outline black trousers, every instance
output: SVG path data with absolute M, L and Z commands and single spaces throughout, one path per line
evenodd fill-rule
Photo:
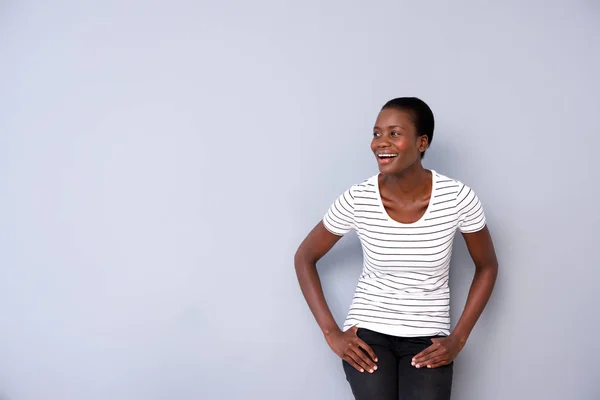
M 453 363 L 437 368 L 417 368 L 411 365 L 412 358 L 421 351 L 432 344 L 431 337 L 397 337 L 383 334 L 365 329 L 359 328 L 356 334 L 371 347 L 378 358 L 378 369 L 372 374 L 366 371 L 361 373 L 344 360 L 343 363 L 345 374 L 356 400 L 450 400 L 451 392 L 453 372 Z

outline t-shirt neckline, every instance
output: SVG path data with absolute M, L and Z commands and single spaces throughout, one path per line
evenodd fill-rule
M 430 169 L 432 182 L 431 187 L 431 192 L 429 202 L 427 207 L 424 213 L 418 220 L 411 223 L 403 223 L 396 220 L 391 217 L 388 213 L 383 204 L 380 192 L 379 185 L 379 177 L 380 173 L 377 174 L 372 178 L 375 189 L 376 194 L 377 204 L 384 216 L 392 223 L 399 226 L 409 227 L 421 224 L 431 212 L 434 194 L 437 184 L 436 173 L 434 169 Z

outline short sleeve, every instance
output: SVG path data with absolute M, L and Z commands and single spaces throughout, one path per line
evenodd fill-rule
M 323 219 L 323 223 L 326 229 L 336 235 L 342 236 L 351 231 L 354 227 L 354 198 L 352 194 L 352 187 L 340 195 L 329 208 Z
M 476 193 L 469 187 L 467 185 L 461 184 L 457 198 L 458 228 L 461 233 L 472 233 L 480 230 L 484 228 L 486 224 L 486 219 L 483 207 Z

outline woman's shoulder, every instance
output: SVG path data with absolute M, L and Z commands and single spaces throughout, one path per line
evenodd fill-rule
M 380 174 L 376 174 L 367 177 L 361 180 L 359 180 L 352 184 L 347 188 L 347 192 L 353 195 L 357 192 L 360 196 L 360 193 L 370 193 L 368 192 L 375 193 L 376 191 L 376 187 L 378 184 L 378 175 Z
M 457 213 L 463 212 L 466 209 L 477 209 L 480 204 L 479 198 L 475 190 L 468 184 L 459 179 L 442 174 L 434 171 L 436 175 L 436 197 L 445 196 L 454 199 L 455 209 Z
M 459 190 L 464 189 L 470 189 L 468 185 L 464 183 L 461 179 L 441 173 L 435 170 L 431 170 L 435 177 L 436 183 L 438 187 L 455 187 L 459 189 Z
M 357 187 L 361 188 L 366 187 L 372 187 L 376 185 L 377 183 L 378 178 L 379 174 L 375 174 L 363 179 L 363 180 L 354 184 L 353 187 Z

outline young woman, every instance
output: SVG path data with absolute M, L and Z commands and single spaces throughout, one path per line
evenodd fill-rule
M 347 379 L 356 400 L 418 400 L 450 400 L 453 371 L 453 361 L 461 350 L 490 297 L 497 275 L 497 260 L 481 203 L 473 190 L 463 183 L 422 166 L 422 159 L 433 138 L 434 120 L 432 111 L 421 99 L 407 97 L 394 99 L 385 104 L 377 117 L 371 147 L 380 169 L 378 174 L 350 187 L 334 201 L 323 218 L 312 230 L 299 247 L 295 256 L 295 268 L 302 292 L 331 349 L 341 358 Z M 363 267 L 343 329 L 338 327 L 326 303 L 315 264 L 350 230 L 356 230 L 363 249 Z M 448 275 L 454 237 L 457 230 L 462 233 L 476 268 L 464 311 L 452 332 L 450 328 Z

